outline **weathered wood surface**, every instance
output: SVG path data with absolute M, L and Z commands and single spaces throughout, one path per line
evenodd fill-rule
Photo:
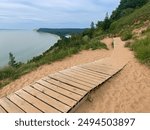
M 115 74 L 121 70 L 127 63 L 127 61 L 119 65 L 118 62 L 118 53 L 122 53 L 123 52 L 118 52 L 118 48 L 124 46 L 119 41 L 117 45 L 115 43 L 114 52 L 111 57 L 105 58 L 102 59 L 94 62 L 81 65 L 72 67 L 68 69 L 58 72 L 54 74 L 51 74 L 34 83 L 23 88 L 7 96 L 0 99 L 0 113 L 61 113 L 72 112 L 84 101 L 85 101 L 89 93 L 100 85 L 105 82 Z M 115 64 L 111 62 L 117 57 Z
M 48 76 L 43 78 L 40 80 L 15 92 L 11 94 L 6 97 L 0 99 L 0 112 L 3 113 L 22 113 L 20 112 L 29 113 L 61 113 L 72 112 L 73 109 L 80 104 L 80 103 L 89 92 L 110 78 L 124 67 L 122 66 L 115 66 L 111 65 L 111 63 L 108 64 L 108 58 L 106 58 L 101 60 L 94 62 L 78 66 L 75 66 L 69 69 L 64 70 Z

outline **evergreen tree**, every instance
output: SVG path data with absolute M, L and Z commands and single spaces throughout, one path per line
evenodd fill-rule
M 91 22 L 91 29 L 92 29 L 96 28 L 94 26 L 94 22 Z
M 107 12 L 104 20 L 104 21 L 102 25 L 102 29 L 105 31 L 109 29 L 111 22 L 109 18 L 109 16 Z
M 116 20 L 120 18 L 133 12 L 134 10 L 135 9 L 141 7 L 147 3 L 148 2 L 150 1 L 148 0 L 121 0 L 120 3 L 120 4 L 116 10 L 112 12 L 111 19 L 112 20 Z
M 15 58 L 11 52 L 9 54 L 9 60 L 8 65 L 12 67 L 16 67 L 16 63 Z

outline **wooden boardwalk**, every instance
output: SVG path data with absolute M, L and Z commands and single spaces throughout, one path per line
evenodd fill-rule
M 0 99 L 0 113 L 54 113 L 59 113 L 74 112 L 74 111 L 86 98 L 89 93 L 97 87 L 108 80 L 110 78 L 122 69 L 128 62 L 128 58 L 126 58 L 123 54 L 126 50 L 124 47 L 124 45 L 120 39 L 121 38 L 114 38 L 114 44 L 115 44 L 113 53 L 110 57 L 102 59 L 98 61 L 77 66 L 58 72 L 54 74 L 50 74 L 49 76 L 45 77 L 40 80 L 13 93 L 5 97 Z M 122 58 L 123 60 L 125 62 L 122 62 Z M 116 43 L 117 40 L 117 45 Z
M 0 99 L 0 112 L 9 113 L 60 113 L 73 112 L 78 105 L 84 100 L 85 100 L 87 96 L 91 91 L 110 78 L 124 67 L 125 66 L 115 66 L 108 62 L 110 58 L 106 58 L 101 60 L 94 62 L 78 66 L 75 66 L 69 69 L 64 70 L 54 74 L 52 74 L 40 80 L 13 93 L 4 98 Z

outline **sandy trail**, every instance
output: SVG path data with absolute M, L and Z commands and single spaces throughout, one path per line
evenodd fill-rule
M 127 62 L 128 62 L 124 69 L 97 89 L 91 93 L 89 97 L 76 111 L 77 112 L 150 112 L 150 69 L 144 65 L 140 64 L 134 57 L 131 51 L 130 51 L 126 48 L 124 48 L 124 42 L 121 41 L 120 38 L 115 38 L 115 44 L 116 44 L 114 49 L 113 51 L 111 47 L 112 39 L 108 38 L 107 38 L 103 40 L 107 45 L 110 50 L 109 51 L 105 50 L 87 51 L 83 51 L 80 53 L 71 57 L 69 57 L 61 61 L 54 62 L 53 64 L 48 65 L 44 65 L 38 68 L 37 70 L 23 76 L 19 79 L 11 83 L 2 89 L 0 91 L 0 97 L 6 96 L 6 95 L 16 91 L 17 90 L 39 79 L 44 77 L 51 73 L 55 73 L 56 72 L 70 67 L 73 66 L 98 60 L 105 57 L 109 57 L 107 61 L 112 63 L 112 64 L 120 66 Z
M 91 94 L 87 100 L 75 111 L 77 112 L 150 112 L 150 69 L 144 65 L 140 64 L 133 56 L 132 52 L 131 52 L 126 48 L 123 47 L 124 43 L 119 39 L 121 38 L 115 38 L 116 46 L 111 57 L 111 62 L 114 64 L 122 65 L 123 62 L 129 62 L 125 68 L 120 72 L 97 89 L 93 92 Z
M 104 50 L 99 50 L 91 51 L 93 50 L 89 50 L 87 51 L 83 51 L 78 54 L 74 55 L 71 57 L 66 58 L 61 61 L 58 61 L 53 63 L 49 65 L 44 65 L 40 67 L 36 70 L 23 76 L 19 79 L 11 83 L 0 90 L 0 97 L 2 97 L 7 95 L 18 90 L 19 89 L 23 88 L 23 87 L 28 85 L 52 73 L 58 72 L 58 71 L 69 68 L 73 66 L 77 65 L 94 61 L 98 60 L 105 57 L 109 57 L 111 55 L 112 51 Z M 108 45 L 109 44 L 111 40 L 109 38 Z

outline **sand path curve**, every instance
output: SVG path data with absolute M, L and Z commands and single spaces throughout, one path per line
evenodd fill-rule
M 114 38 L 115 46 L 115 47 L 110 59 L 108 61 L 110 62 L 111 60 L 112 64 L 121 65 L 125 62 L 128 62 L 124 69 L 93 92 L 91 94 L 87 100 L 75 111 L 78 112 L 150 112 L 150 69 L 144 65 L 140 64 L 134 57 L 131 51 L 130 52 L 127 48 L 123 48 L 125 43 L 120 40 L 120 38 Z

